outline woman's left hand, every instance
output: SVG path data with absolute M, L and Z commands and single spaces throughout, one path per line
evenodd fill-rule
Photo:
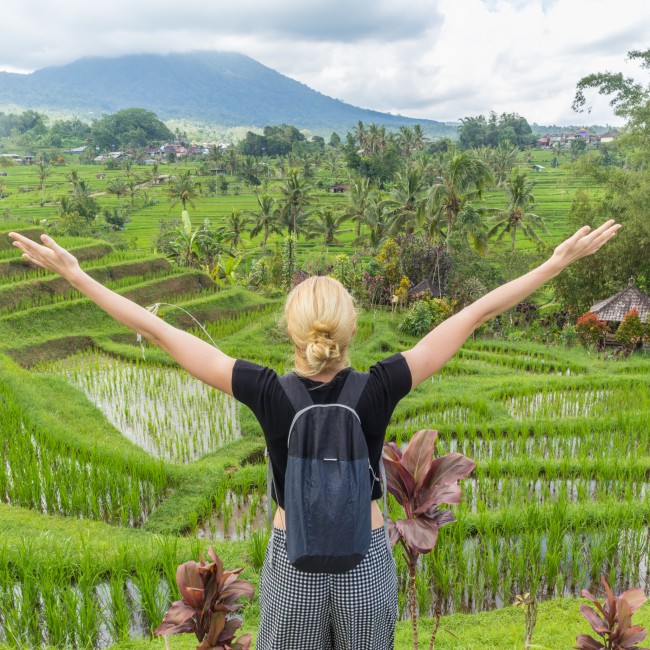
M 590 232 L 590 226 L 585 226 L 580 229 L 572 236 L 557 246 L 554 250 L 551 260 L 561 268 L 564 268 L 576 260 L 594 253 L 613 237 L 621 226 L 621 224 L 615 223 L 615 219 L 610 219 L 595 230 Z

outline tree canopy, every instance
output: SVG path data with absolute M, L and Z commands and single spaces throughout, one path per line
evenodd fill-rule
M 141 108 L 131 108 L 122 110 L 112 114 L 103 116 L 92 123 L 91 139 L 100 150 L 115 150 L 122 148 L 147 145 L 173 139 L 174 135 L 163 122 L 159 120 L 155 113 Z
M 459 133 L 459 145 L 464 149 L 486 146 L 496 147 L 504 143 L 509 143 L 520 148 L 533 144 L 534 138 L 531 127 L 525 118 L 514 113 L 504 113 L 498 116 L 492 111 L 487 119 L 484 115 L 462 118 Z

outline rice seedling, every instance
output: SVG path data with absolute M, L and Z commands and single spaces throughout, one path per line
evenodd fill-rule
M 48 367 L 48 371 L 64 377 L 81 390 L 104 412 L 109 420 L 124 436 L 156 457 L 174 462 L 190 462 L 240 437 L 238 403 L 231 397 L 208 386 L 183 371 L 149 363 L 136 359 L 121 361 L 95 350 L 80 353 Z
M 165 580 L 161 580 L 157 560 L 138 557 L 136 561 L 136 571 L 133 577 L 133 581 L 138 593 L 141 610 L 147 620 L 147 633 L 151 635 L 160 624 L 171 602 L 169 589 Z
M 269 541 L 270 535 L 269 530 L 260 529 L 251 531 L 248 546 L 248 552 L 252 565 L 257 571 L 261 571 L 264 561 L 267 546 Z

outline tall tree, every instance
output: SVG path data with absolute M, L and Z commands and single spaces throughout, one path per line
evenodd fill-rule
M 496 236 L 496 241 L 500 242 L 506 234 L 510 234 L 511 246 L 511 252 L 514 252 L 517 232 L 519 231 L 530 240 L 534 242 L 542 242 L 536 230 L 537 226 L 543 231 L 548 232 L 541 217 L 531 212 L 535 206 L 532 192 L 535 182 L 527 182 L 526 174 L 520 173 L 515 175 L 507 181 L 506 186 L 508 201 L 504 210 L 500 210 L 496 215 L 488 218 L 489 221 L 497 221 L 487 234 L 488 239 Z
M 117 212 L 119 217 L 120 211 L 120 197 L 126 195 L 129 189 L 124 179 L 118 177 L 113 179 L 109 180 L 107 184 L 107 189 L 108 193 L 116 196 L 117 200 Z
M 233 209 L 226 219 L 226 223 L 227 235 L 226 240 L 231 244 L 231 253 L 234 254 L 242 243 L 244 233 L 246 232 L 251 218 L 245 214 L 240 210 Z
M 263 252 L 266 252 L 266 247 L 269 236 L 272 233 L 281 234 L 281 229 L 278 222 L 279 212 L 274 198 L 268 195 L 257 196 L 258 209 L 249 212 L 255 220 L 255 224 L 250 233 L 251 237 L 255 237 L 261 232 L 263 233 L 262 246 Z
M 50 167 L 42 159 L 38 164 L 36 168 L 37 175 L 39 179 L 40 183 L 41 195 L 41 202 L 40 204 L 42 208 L 45 202 L 44 197 L 44 190 L 45 180 L 51 173 Z
M 351 184 L 350 189 L 347 195 L 347 204 L 345 210 L 346 217 L 350 219 L 355 223 L 356 238 L 360 238 L 361 229 L 365 212 L 371 200 L 373 199 L 375 192 L 368 178 L 361 177 L 357 179 Z
M 187 204 L 195 208 L 194 200 L 198 197 L 199 194 L 197 185 L 191 176 L 190 170 L 182 170 L 178 176 L 174 176 L 169 180 L 167 190 L 168 196 L 171 203 L 170 210 L 180 202 L 184 212 L 187 208 Z
M 428 194 L 429 208 L 434 221 L 446 223 L 445 241 L 448 245 L 455 224 L 460 213 L 467 204 L 481 198 L 485 186 L 493 180 L 491 169 L 472 152 L 456 152 L 452 151 L 444 155 L 441 170 L 441 175 L 431 187 Z
M 343 245 L 337 236 L 341 229 L 342 224 L 347 220 L 347 215 L 343 213 L 336 216 L 330 208 L 324 208 L 315 212 L 316 218 L 311 227 L 311 235 L 316 235 L 321 234 L 323 237 L 327 253 L 331 245 Z
M 296 170 L 291 170 L 285 180 L 284 184 L 279 187 L 282 197 L 280 203 L 281 212 L 289 233 L 298 233 L 305 230 L 304 223 L 309 208 L 312 204 L 314 199 L 311 186 L 306 179 L 302 179 Z
M 391 235 L 395 235 L 405 230 L 407 234 L 412 234 L 415 230 L 424 221 L 426 206 L 426 187 L 423 175 L 418 168 L 413 167 L 404 174 L 398 173 L 394 188 L 391 192 L 390 198 L 384 201 L 382 206 L 391 220 L 390 231 Z

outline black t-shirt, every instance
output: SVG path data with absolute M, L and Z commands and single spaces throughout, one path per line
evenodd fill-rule
M 250 408 L 262 427 L 273 469 L 275 487 L 273 499 L 284 508 L 284 480 L 287 462 L 287 447 L 289 430 L 295 411 L 280 383 L 277 373 L 270 368 L 237 358 L 234 365 L 232 380 L 233 397 Z M 400 352 L 375 364 L 369 369 L 367 382 L 356 408 L 368 444 L 370 464 L 378 477 L 378 466 L 381 456 L 386 429 L 396 405 L 411 390 L 412 378 L 407 362 Z M 316 405 L 336 402 L 350 368 L 344 368 L 329 382 L 318 382 L 300 376 Z M 372 500 L 382 496 L 381 483 L 377 482 L 373 485 Z

